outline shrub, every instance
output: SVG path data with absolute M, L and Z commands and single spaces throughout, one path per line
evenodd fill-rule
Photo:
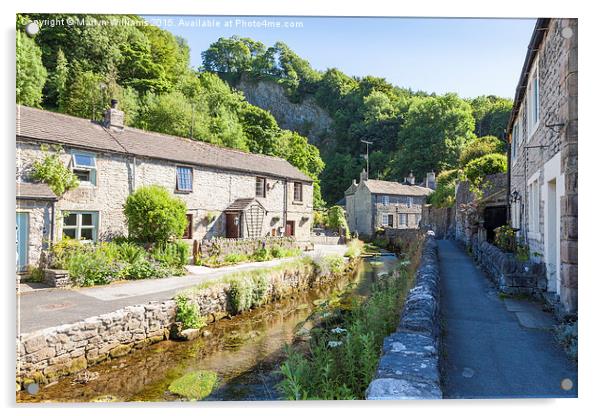
M 297 248 L 288 248 L 288 249 L 281 246 L 274 246 L 270 249 L 269 253 L 271 257 L 276 258 L 282 258 L 299 256 L 301 254 L 301 250 Z
M 69 271 L 71 280 L 78 286 L 89 286 L 101 284 L 107 284 L 121 277 L 121 272 L 122 266 L 115 262 L 112 258 L 105 256 L 102 250 L 81 250 L 74 253 L 67 261 L 67 268 Z
M 346 220 L 344 211 L 342 207 L 336 205 L 331 207 L 328 211 L 327 218 L 327 222 L 328 228 L 339 231 L 342 229 L 346 238 L 350 238 L 350 234 L 348 225 Z
M 248 261 L 248 257 L 244 254 L 240 253 L 229 253 L 231 254 L 227 254 L 224 258 L 224 263 L 229 264 L 236 264 Z
M 206 319 L 200 315 L 199 307 L 197 303 L 192 301 L 184 295 L 178 295 L 175 300 L 177 308 L 176 311 L 176 321 L 182 322 L 184 329 L 195 328 L 199 329 L 206 326 Z
M 255 251 L 252 255 L 252 259 L 259 262 L 266 261 L 270 260 L 271 258 L 270 252 L 264 247 L 262 247 L 255 250 Z
M 516 249 L 516 235 L 514 230 L 508 225 L 505 225 L 494 229 L 495 236 L 494 239 L 494 244 L 503 251 L 508 252 L 514 252 Z
M 314 264 L 316 268 L 317 274 L 321 277 L 329 276 L 333 274 L 340 274 L 344 272 L 345 266 L 345 261 L 343 257 L 336 255 L 327 255 L 325 256 L 319 256 L 314 259 Z
M 114 240 L 113 243 L 117 245 L 118 249 L 118 255 L 120 259 L 128 263 L 132 264 L 146 258 L 147 253 L 143 248 L 136 244 L 132 242 L 125 241 L 120 243 Z
M 228 293 L 229 302 L 233 311 L 239 313 L 251 308 L 253 299 L 253 286 L 247 277 L 243 277 L 235 278 L 230 281 L 230 287 Z
M 251 303 L 253 307 L 257 307 L 262 305 L 266 302 L 266 298 L 267 292 L 269 285 L 269 280 L 268 276 L 264 273 L 254 273 L 252 277 L 252 282 L 253 286 Z
M 152 258 L 161 263 L 167 266 L 174 267 L 182 267 L 189 263 L 190 247 L 186 242 L 179 240 L 175 242 L 162 242 L 155 245 L 151 251 Z
M 153 242 L 164 243 L 173 238 L 181 238 L 184 232 L 187 224 L 186 214 L 187 210 L 185 203 L 180 198 L 172 196 L 165 188 L 155 185 L 141 187 L 128 197 L 124 206 L 124 211 L 128 225 L 129 235 L 134 239 L 143 242 Z
M 468 180 L 474 185 L 479 186 L 484 178 L 488 175 L 504 172 L 507 170 L 507 159 L 506 155 L 500 154 L 489 154 L 473 160 L 468 163 L 465 168 L 465 174 Z
M 345 257 L 348 257 L 352 259 L 358 258 L 362 253 L 363 243 L 361 240 L 357 239 L 353 239 L 346 244 L 348 248 L 345 254 Z
M 452 170 L 442 171 L 437 178 L 437 185 L 435 191 L 428 196 L 428 202 L 438 208 L 452 206 L 455 201 L 455 187 L 457 182 L 461 175 L 461 171 L 456 169 Z
M 145 258 L 142 258 L 126 266 L 122 274 L 124 278 L 134 280 L 151 278 L 156 277 L 166 277 L 162 275 L 166 272 L 156 265 Z
M 76 253 L 82 250 L 86 250 L 90 248 L 90 246 L 85 246 L 78 240 L 67 238 L 63 238 L 62 240 L 53 244 L 50 252 L 51 256 L 51 260 L 50 263 L 52 268 L 61 269 L 68 269 L 68 260 Z
M 47 184 L 57 196 L 61 196 L 67 191 L 75 188 L 80 184 L 75 174 L 60 160 L 60 154 L 64 152 L 61 146 L 54 146 L 54 153 L 50 153 L 47 146 L 43 146 L 42 149 L 44 156 L 41 161 L 37 160 L 33 162 L 33 169 L 32 178 Z
M 372 243 L 376 246 L 380 248 L 387 248 L 389 243 L 388 238 L 384 235 L 376 235 L 373 240 Z

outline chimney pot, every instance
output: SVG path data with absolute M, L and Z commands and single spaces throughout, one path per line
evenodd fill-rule
M 111 99 L 111 108 L 116 109 L 117 109 L 118 104 L 118 100 L 116 99 Z

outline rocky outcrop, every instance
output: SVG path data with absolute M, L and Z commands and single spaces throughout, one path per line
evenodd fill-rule
M 434 236 L 428 236 L 424 244 L 421 261 L 415 277 L 415 287 L 408 292 L 400 324 L 396 332 L 385 339 L 381 358 L 375 375 L 366 392 L 366 399 L 371 400 L 436 399 L 442 399 L 440 369 L 439 371 L 440 349 L 439 288 L 439 273 L 437 247 Z
M 327 111 L 321 108 L 312 96 L 306 97 L 299 103 L 290 102 L 283 87 L 274 81 L 264 80 L 253 80 L 244 74 L 234 88 L 243 92 L 248 102 L 270 112 L 275 118 L 281 128 L 295 131 L 307 137 L 312 144 L 319 144 L 327 137 L 331 130 L 332 120 Z

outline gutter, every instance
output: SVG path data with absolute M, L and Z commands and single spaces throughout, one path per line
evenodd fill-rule
M 506 130 L 506 139 L 509 140 L 509 135 L 512 130 L 512 126 L 517 116 L 519 107 L 523 100 L 526 90 L 529 73 L 533 63 L 536 54 L 539 50 L 539 47 L 549 27 L 551 18 L 539 18 L 536 23 L 530 42 L 528 46 L 527 53 L 516 90 L 513 106 Z

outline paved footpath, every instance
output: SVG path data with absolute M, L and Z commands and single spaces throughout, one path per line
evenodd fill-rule
M 43 288 L 31 290 L 22 290 L 17 294 L 18 333 L 26 333 L 46 328 L 76 322 L 91 317 L 114 311 L 127 306 L 147 303 L 153 301 L 162 301 L 170 299 L 177 293 L 186 288 L 194 286 L 206 281 L 215 279 L 230 273 L 274 266 L 283 263 L 294 260 L 296 258 L 286 258 L 263 262 L 249 263 L 215 269 L 199 266 L 188 266 L 190 274 L 185 276 L 120 282 L 104 286 L 72 289 L 59 289 Z M 314 250 L 304 254 L 313 257 L 337 253 L 343 255 L 347 248 L 343 245 L 315 245 Z
M 474 264 L 471 259 L 455 242 L 440 239 L 438 243 L 441 274 L 441 294 L 443 325 L 443 389 L 445 398 L 520 398 L 577 397 L 577 367 L 567 357 L 564 352 L 555 342 L 551 330 L 554 322 L 550 314 L 543 312 L 538 303 L 513 299 L 500 299 L 496 290 L 486 277 Z M 560 383 L 571 384 L 566 379 L 572 381 L 573 387 L 568 390 L 562 388 Z

